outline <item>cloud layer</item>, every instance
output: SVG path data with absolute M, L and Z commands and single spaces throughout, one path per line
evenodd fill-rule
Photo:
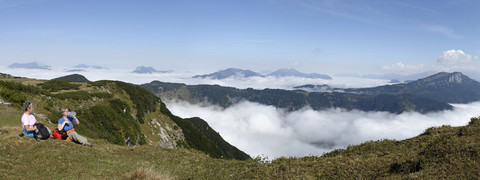
M 226 109 L 215 106 L 189 104 L 184 102 L 166 102 L 168 108 L 175 114 L 182 117 L 199 117 L 207 121 L 224 139 L 253 157 L 262 156 L 272 159 L 284 156 L 288 157 L 293 156 L 298 157 L 312 155 L 319 155 L 332 150 L 362 143 L 369 140 L 392 139 L 400 140 L 416 136 L 420 134 L 429 127 L 446 125 L 459 126 L 467 124 L 471 117 L 478 117 L 480 110 L 480 102 L 462 105 L 458 104 L 454 105 L 455 110 L 424 114 L 409 112 L 398 114 L 393 114 L 385 112 L 376 112 L 348 111 L 341 109 L 332 109 L 321 111 L 317 111 L 307 108 L 292 112 L 286 112 L 281 109 L 250 102 L 241 102 Z
M 382 69 L 390 71 L 390 70 L 394 71 L 409 72 L 419 72 L 424 71 L 424 66 L 423 64 L 415 65 L 408 65 L 401 62 L 400 62 L 393 64 L 389 66 L 383 66 Z
M 192 76 L 197 75 L 190 72 L 181 72 L 161 73 L 143 74 L 131 73 L 132 69 L 89 69 L 88 71 L 80 72 L 67 72 L 67 69 L 57 67 L 53 67 L 52 70 L 11 69 L 6 67 L 0 67 L 0 72 L 10 74 L 16 76 L 26 77 L 38 79 L 51 79 L 75 73 L 81 74 L 91 81 L 104 80 L 117 80 L 137 84 L 149 83 L 152 81 L 157 80 L 166 82 L 183 83 L 190 85 L 205 84 L 216 84 L 224 86 L 234 87 L 244 89 L 248 88 L 261 89 L 269 88 L 276 89 L 293 89 L 293 87 L 308 84 L 320 85 L 325 84 L 335 87 L 342 88 L 351 88 L 370 87 L 388 84 L 390 80 L 373 79 L 354 77 L 335 77 L 334 75 L 332 80 L 318 79 L 295 77 L 261 77 L 239 78 L 229 78 L 220 80 L 214 79 L 191 78 Z

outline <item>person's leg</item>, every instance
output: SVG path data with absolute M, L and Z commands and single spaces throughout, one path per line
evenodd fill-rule
M 69 138 L 73 140 L 75 142 L 79 143 L 83 145 L 89 145 L 89 146 L 91 145 L 86 138 L 80 135 L 74 131 L 72 132 L 71 132 L 68 134 Z

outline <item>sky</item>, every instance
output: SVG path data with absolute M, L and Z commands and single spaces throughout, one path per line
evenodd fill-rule
M 79 64 L 102 66 L 110 68 L 134 69 L 138 66 L 151 66 L 158 70 L 173 70 L 179 72 L 209 73 L 232 67 L 251 70 L 262 73 L 271 72 L 280 68 L 292 68 L 308 73 L 338 74 L 343 73 L 370 74 L 395 73 L 408 74 L 429 71 L 473 71 L 480 68 L 480 20 L 480 1 L 454 0 L 428 0 L 424 1 L 410 0 L 349 0 L 344 1 L 322 0 L 215 0 L 201 1 L 187 0 L 169 1 L 85 0 L 81 1 L 65 0 L 0 0 L 0 66 L 7 66 L 13 63 L 28 63 L 34 61 L 52 66 L 70 67 Z

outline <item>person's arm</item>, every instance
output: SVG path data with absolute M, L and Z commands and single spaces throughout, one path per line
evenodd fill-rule
M 33 131 L 37 129 L 36 126 L 29 127 L 31 126 L 28 125 L 24 125 L 25 130 L 28 131 Z
M 72 122 L 75 124 L 79 124 L 79 120 L 75 117 L 77 116 L 73 116 L 73 118 Z
M 59 123 L 57 127 L 57 128 L 59 131 L 63 130 L 64 127 L 67 123 L 68 125 L 68 120 L 66 120 L 62 123 Z

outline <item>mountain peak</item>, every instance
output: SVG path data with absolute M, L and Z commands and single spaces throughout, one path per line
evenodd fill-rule
M 332 79 L 330 76 L 322 74 L 314 73 L 308 73 L 310 74 L 300 72 L 292 68 L 288 69 L 284 68 L 285 69 L 280 69 L 269 74 L 267 76 L 281 77 L 285 77 L 289 76 L 296 77 L 313 78 L 328 79 Z
M 426 98 L 442 102 L 451 103 L 468 103 L 478 101 L 480 100 L 480 83 L 459 72 L 448 73 L 446 72 L 442 72 L 405 84 L 388 85 L 376 87 L 351 90 L 346 90 L 350 92 L 357 92 L 373 94 L 398 94 L 403 93 Z
M 460 72 L 455 72 L 451 73 L 445 72 L 441 72 L 419 80 L 418 79 L 418 83 L 425 83 L 433 85 L 438 84 L 461 84 L 463 83 L 473 81 L 469 77 L 465 75 Z
M 16 68 L 33 69 L 39 69 L 50 70 L 50 66 L 41 64 L 37 62 L 33 62 L 29 63 L 14 63 L 9 66 L 9 68 L 15 69 Z
M 257 76 L 262 76 L 261 74 L 254 72 L 250 70 L 246 70 L 235 68 L 227 68 L 229 69 L 221 70 L 211 74 L 199 75 L 193 76 L 193 78 L 203 78 L 220 79 L 224 79 L 232 77 L 235 78 L 245 78 Z
M 93 69 L 108 69 L 108 68 L 100 66 L 94 66 L 83 64 L 79 64 L 75 66 L 72 67 L 75 68 L 88 69 L 92 68 Z
M 63 81 L 80 82 L 89 82 L 89 80 L 84 76 L 80 74 L 70 74 L 72 75 L 68 75 L 52 79 L 53 80 Z
M 464 76 L 463 74 L 459 72 L 454 72 L 456 73 L 452 73 L 452 74 L 448 80 L 448 82 L 452 83 L 456 83 L 461 84 Z
M 138 67 L 133 71 L 131 72 L 133 73 L 144 74 L 161 73 L 168 73 L 172 72 L 171 70 L 165 71 L 159 71 L 153 68 L 153 67 L 140 66 Z

